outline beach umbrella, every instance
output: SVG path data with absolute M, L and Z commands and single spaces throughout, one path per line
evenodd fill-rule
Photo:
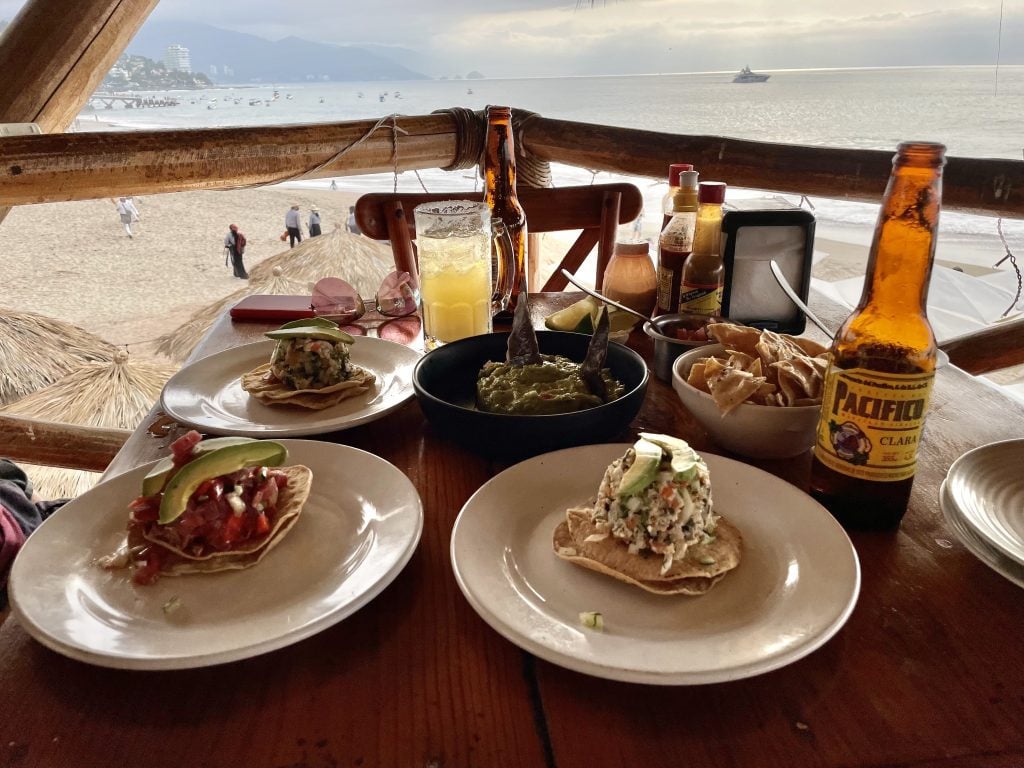
M 0 406 L 7 404 L 57 381 L 82 364 L 89 362 L 111 361 L 116 348 L 102 339 L 72 324 L 36 313 L 0 308 Z
M 352 284 L 364 298 L 372 298 L 384 277 L 394 269 L 393 255 L 389 246 L 339 228 L 330 233 L 306 239 L 295 247 L 265 259 L 250 271 L 250 278 L 267 279 L 276 267 L 280 267 L 285 277 L 298 281 L 311 284 L 324 277 L 339 277 Z
M 310 285 L 284 276 L 282 267 L 272 267 L 265 276 L 258 277 L 252 272 L 245 287 L 200 309 L 187 321 L 169 333 L 157 338 L 156 352 L 176 361 L 184 361 L 220 315 L 247 295 L 263 294 L 296 295 L 310 294 L 311 289 Z
M 176 366 L 133 358 L 122 350 L 115 350 L 110 361 L 84 363 L 58 381 L 1 408 L 1 412 L 59 423 L 126 429 L 134 429 L 143 420 L 159 397 L 163 385 L 176 370 Z M 91 488 L 98 478 L 97 473 L 51 467 L 25 466 L 41 498 L 60 498 L 76 496 Z

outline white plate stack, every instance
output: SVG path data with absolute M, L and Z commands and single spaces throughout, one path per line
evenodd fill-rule
M 967 549 L 994 570 L 1024 588 L 1024 438 L 988 444 L 967 452 L 953 463 L 940 490 L 940 505 L 944 516 Z

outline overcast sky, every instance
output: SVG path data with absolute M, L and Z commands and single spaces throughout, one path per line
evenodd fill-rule
M 733 70 L 747 63 L 757 69 L 824 67 L 965 64 L 996 63 L 1000 7 L 998 0 L 955 1 L 951 0 L 715 0 L 596 0 L 592 8 L 588 0 L 506 0 L 488 3 L 477 0 L 304 0 L 300 3 L 277 0 L 162 0 L 149 19 L 199 21 L 272 39 L 293 36 L 340 44 L 374 43 L 411 49 L 419 55 L 422 71 L 433 76 L 477 69 L 489 76 L 597 74 Z M 1024 0 L 1005 0 L 1001 62 L 1024 64 Z M 0 0 L 0 16 L 10 19 L 22 5 L 22 0 Z

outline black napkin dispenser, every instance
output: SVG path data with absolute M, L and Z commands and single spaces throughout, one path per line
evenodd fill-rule
M 732 321 L 777 332 L 798 335 L 804 331 L 806 322 L 804 314 L 785 294 L 770 271 L 769 261 L 774 260 L 795 291 L 807 303 L 811 276 L 815 220 L 812 213 L 779 197 L 762 197 L 733 201 L 726 205 L 722 223 L 722 251 L 726 277 L 723 295 L 723 315 Z

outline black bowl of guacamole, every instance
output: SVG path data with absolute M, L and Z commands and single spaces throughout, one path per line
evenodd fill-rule
M 622 436 L 642 405 L 649 378 L 647 366 L 636 352 L 620 344 L 610 343 L 605 364 L 613 377 L 623 385 L 623 393 L 617 399 L 591 407 L 566 413 L 537 415 L 490 413 L 478 409 L 476 403 L 478 375 L 486 362 L 505 360 L 509 333 L 494 333 L 467 338 L 447 344 L 426 354 L 414 368 L 413 383 L 421 409 L 435 431 L 485 455 L 513 457 L 532 455 L 574 445 L 610 441 Z M 537 336 L 541 355 L 560 355 L 577 362 L 583 362 L 590 339 L 590 335 L 539 330 Z

